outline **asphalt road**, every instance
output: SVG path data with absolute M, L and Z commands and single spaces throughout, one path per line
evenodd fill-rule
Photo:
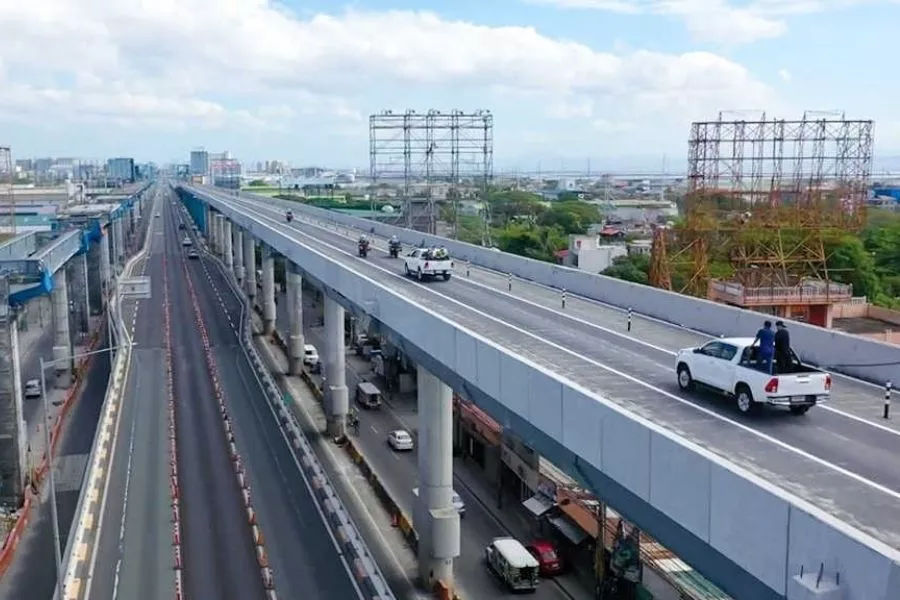
M 100 353 L 90 364 L 81 394 L 69 413 L 62 437 L 58 443 L 56 460 L 58 477 L 57 504 L 62 547 L 65 548 L 80 493 L 80 487 L 103 402 L 110 373 L 109 353 Z M 52 598 L 56 578 L 53 551 L 52 521 L 50 514 L 49 492 L 44 492 L 40 506 L 32 515 L 28 533 L 17 550 L 15 563 L 0 583 L 0 598 L 18 599 L 25 598 L 37 600 Z M 107 347 L 104 343 L 97 349 Z
M 230 412 L 238 445 L 248 471 L 254 504 L 265 539 L 270 562 L 274 571 L 276 590 L 280 598 L 309 598 L 347 600 L 357 597 L 357 592 L 337 548 L 301 475 L 293 454 L 283 436 L 239 344 L 235 327 L 239 326 L 241 303 L 235 296 L 219 270 L 204 257 L 201 261 L 189 261 L 189 267 L 209 332 Z
M 185 270 L 187 264 L 181 244 L 182 235 L 176 228 L 176 210 L 170 205 L 164 209 L 167 225 L 167 248 L 172 326 L 172 355 L 175 391 L 185 596 L 189 598 L 208 598 L 246 600 L 265 597 L 247 518 L 234 472 L 196 318 Z M 201 281 L 194 281 L 201 296 L 204 288 Z M 217 343 L 217 335 L 211 328 L 210 333 L 212 343 Z
M 714 451 L 819 506 L 846 522 L 892 545 L 900 546 L 900 466 L 889 458 L 900 450 L 900 435 L 831 411 L 815 410 L 800 419 L 784 413 L 769 413 L 757 418 L 738 416 L 731 408 L 704 395 L 684 394 L 675 387 L 671 355 L 548 309 L 464 281 L 458 276 L 451 281 L 420 284 L 400 276 L 401 265 L 376 251 L 368 260 L 355 258 L 355 241 L 302 223 L 286 225 L 278 211 L 254 206 L 254 210 L 271 218 L 270 224 L 343 263 L 359 270 L 422 305 L 438 311 L 471 330 L 479 332 L 586 387 L 599 392 L 614 402 Z M 835 394 L 867 394 L 872 390 L 843 379 Z
M 109 489 L 104 508 L 93 575 L 89 583 L 92 596 L 98 598 L 148 600 L 173 597 L 174 589 L 171 537 L 171 518 L 168 488 L 168 470 L 166 358 L 163 346 L 163 257 L 166 251 L 162 219 L 152 219 L 150 255 L 135 268 L 135 275 L 144 274 L 151 277 L 153 299 L 126 302 L 122 312 L 126 325 L 131 323 L 133 314 L 138 317 L 132 335 L 136 347 L 132 349 L 132 362 L 121 412 L 109 478 Z
M 355 440 L 369 463 L 374 469 L 392 497 L 396 499 L 406 514 L 412 515 L 412 489 L 418 486 L 418 469 L 415 452 L 394 452 L 386 442 L 387 434 L 394 429 L 417 430 L 419 416 L 405 403 L 392 407 L 385 403 L 380 410 L 360 410 L 361 427 L 359 435 Z M 465 487 L 457 484 L 456 489 L 466 504 L 466 515 L 460 520 L 461 534 L 460 556 L 454 560 L 455 577 L 463 597 L 518 598 L 484 567 L 483 550 L 493 538 L 509 534 L 493 517 L 484 505 L 484 500 L 476 497 Z M 545 581 L 532 597 L 542 600 L 572 599 L 571 597 L 550 581 Z M 368 374 L 348 356 L 346 378 L 352 399 L 355 387 Z M 305 342 L 315 345 L 322 353 L 324 346 L 323 328 L 304 325 Z M 304 322 L 313 326 L 322 315 L 321 304 L 315 307 L 305 296 L 304 303 Z M 282 335 L 288 335 L 289 319 L 281 297 L 276 322 Z

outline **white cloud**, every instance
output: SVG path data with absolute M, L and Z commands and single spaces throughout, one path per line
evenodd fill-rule
M 778 37 L 788 31 L 784 17 L 830 11 L 861 4 L 889 2 L 893 0 L 755 0 L 737 5 L 727 0 L 525 0 L 530 3 L 556 6 L 569 9 L 589 9 L 630 15 L 655 14 L 681 19 L 695 40 L 730 45 L 744 44 L 762 39 Z
M 790 72 L 786 69 L 781 69 L 778 71 L 778 75 L 781 80 L 787 83 L 791 81 L 792 77 Z
M 443 19 L 426 11 L 349 12 L 301 18 L 266 0 L 161 0 L 151 3 L 135 0 L 43 0 L 25 10 L 11 2 L 0 2 L 0 79 L 0 112 L 7 118 L 45 115 L 47 119 L 111 119 L 137 127 L 158 127 L 168 122 L 173 127 L 278 127 L 315 118 L 333 120 L 338 127 L 360 122 L 366 113 L 407 104 L 411 93 L 427 91 L 453 104 L 454 93 L 481 99 L 489 108 L 497 90 L 514 90 L 530 98 L 543 98 L 545 111 L 561 117 L 590 119 L 598 102 L 607 114 L 626 113 L 637 122 L 636 110 L 685 121 L 695 114 L 710 115 L 725 107 L 740 105 L 770 105 L 770 91 L 740 65 L 715 54 L 700 52 L 673 55 L 642 51 L 604 53 L 575 42 L 552 39 L 529 27 L 494 27 Z M 373 96 L 390 106 L 371 106 Z M 618 10 L 628 10 L 624 0 L 613 5 Z

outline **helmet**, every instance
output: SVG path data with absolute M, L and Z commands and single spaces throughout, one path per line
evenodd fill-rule
M 391 241 L 393 242 L 397 242 L 398 240 L 397 236 L 396 235 L 392 235 L 391 237 Z

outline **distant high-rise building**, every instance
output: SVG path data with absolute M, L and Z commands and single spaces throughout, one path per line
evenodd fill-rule
M 126 183 L 130 183 L 135 181 L 135 164 L 133 158 L 112 158 L 107 160 L 107 175 L 110 179 Z
M 208 175 L 210 170 L 210 153 L 203 149 L 191 151 L 190 158 L 190 175 Z

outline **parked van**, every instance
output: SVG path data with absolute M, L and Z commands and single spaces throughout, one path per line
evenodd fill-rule
M 511 537 L 500 537 L 493 540 L 485 549 L 485 560 L 488 568 L 504 582 L 511 591 L 536 591 L 539 581 L 539 563 L 518 540 Z
M 356 402 L 360 404 L 365 408 L 370 409 L 376 409 L 380 407 L 381 403 L 381 392 L 375 385 L 370 382 L 360 382 L 357 387 L 356 392 Z

